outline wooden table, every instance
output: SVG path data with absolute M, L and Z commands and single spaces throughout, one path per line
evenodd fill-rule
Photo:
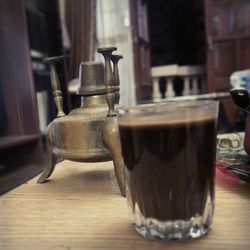
M 76 163 L 66 161 L 57 165 L 56 169 L 50 180 L 43 184 L 36 184 L 37 177 L 25 184 L 0 197 L 0 250 L 17 249 L 34 250 L 39 249 L 43 250 L 50 249 L 56 250 L 89 249 L 145 249 L 207 249 L 216 250 L 223 249 L 227 250 L 250 249 L 250 185 L 217 173 L 216 211 L 211 231 L 201 239 L 182 242 L 153 241 L 142 237 L 133 230 L 128 216 L 126 199 L 120 196 L 116 182 L 111 162 L 94 164 Z

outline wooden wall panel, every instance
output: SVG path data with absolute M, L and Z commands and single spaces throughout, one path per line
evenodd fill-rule
M 35 94 L 32 76 L 30 54 L 28 39 L 26 19 L 23 1 L 19 0 L 8 0 L 10 1 L 0 0 L 0 81 L 1 89 L 0 96 L 5 107 L 6 113 L 5 125 L 3 129 L 5 135 L 16 135 L 38 133 L 38 120 Z

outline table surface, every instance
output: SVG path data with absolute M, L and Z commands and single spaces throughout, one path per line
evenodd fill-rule
M 197 249 L 209 249 L 213 250 L 222 249 L 250 249 L 250 184 L 245 183 L 217 173 L 216 184 L 216 209 L 211 231 L 201 239 L 184 241 L 155 241 L 144 238 L 136 233 L 132 227 L 128 215 L 126 199 L 120 196 L 111 162 L 101 163 L 77 163 L 66 161 L 57 165 L 55 170 L 50 180 L 43 184 L 36 184 L 37 177 L 19 187 L 0 197 L 0 250 L 17 249 L 34 250 L 39 249 L 43 250 L 50 249 L 56 250 L 87 249 L 122 249 Z

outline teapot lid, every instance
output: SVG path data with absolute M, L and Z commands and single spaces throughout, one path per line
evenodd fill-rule
M 105 94 L 106 92 L 106 88 L 104 82 L 104 66 L 102 62 L 95 61 L 92 61 L 88 62 L 82 62 L 79 67 L 79 87 L 77 93 L 79 95 L 87 96 L 92 95 L 96 95 Z

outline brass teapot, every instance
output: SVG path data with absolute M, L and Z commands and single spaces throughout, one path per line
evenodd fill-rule
M 119 85 L 118 62 L 123 56 L 111 54 L 118 48 L 112 47 L 107 48 L 100 48 L 96 50 L 104 56 L 105 66 L 100 62 L 81 62 L 79 69 L 79 83 L 78 94 L 82 96 L 81 106 L 73 110 L 66 116 L 63 111 L 63 105 L 62 94 L 58 77 L 55 66 L 56 62 L 64 58 L 63 56 L 48 58 L 46 60 L 50 65 L 51 82 L 53 90 L 54 100 L 58 111 L 57 116 L 48 126 L 46 141 L 47 145 L 47 159 L 45 168 L 42 174 L 38 180 L 38 183 L 43 183 L 52 174 L 57 163 L 65 159 L 81 162 L 101 162 L 113 160 L 116 177 L 121 194 L 125 197 L 125 184 L 121 151 L 115 107 L 119 102 Z M 111 61 L 114 65 L 112 71 Z

